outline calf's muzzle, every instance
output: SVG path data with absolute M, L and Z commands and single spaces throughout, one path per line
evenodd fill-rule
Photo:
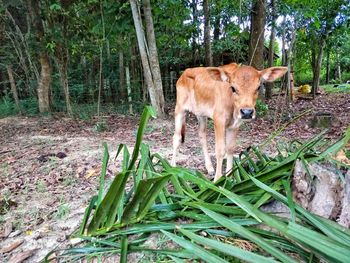
M 241 109 L 240 111 L 242 120 L 243 119 L 252 119 L 254 111 L 254 109 L 250 109 L 244 108 L 246 109 Z

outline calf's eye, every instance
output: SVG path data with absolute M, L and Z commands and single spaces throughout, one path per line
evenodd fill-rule
M 236 91 L 236 89 L 232 86 L 231 85 L 232 92 L 235 93 Z

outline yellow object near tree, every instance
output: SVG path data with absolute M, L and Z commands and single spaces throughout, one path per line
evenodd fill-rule
M 301 85 L 298 89 L 298 93 L 304 94 L 308 94 L 311 93 L 311 86 L 307 84 L 303 85 Z

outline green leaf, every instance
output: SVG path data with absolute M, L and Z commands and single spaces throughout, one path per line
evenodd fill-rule
M 313 251 L 316 251 L 325 258 L 331 258 L 335 262 L 342 262 L 346 263 L 349 262 L 350 248 L 342 244 L 332 240 L 329 238 L 321 234 L 307 228 L 294 223 L 290 222 L 285 233 L 289 236 L 301 242 L 308 247 L 313 249 Z
M 120 263 L 127 263 L 128 247 L 128 241 L 127 236 L 123 236 L 121 240 L 121 248 Z
M 295 204 L 292 198 L 292 193 L 290 188 L 290 184 L 285 180 L 283 180 L 283 184 L 286 192 L 287 194 L 287 199 L 289 210 L 290 208 L 291 220 L 294 224 L 296 220 Z
M 223 259 L 222 259 L 216 255 L 201 247 L 189 241 L 170 233 L 163 230 L 162 229 L 162 233 L 178 244 L 182 247 L 184 248 L 190 253 L 200 258 L 206 262 L 211 263 L 227 263 L 229 262 Z
M 154 112 L 152 107 L 146 106 L 141 117 L 140 124 L 137 135 L 137 137 L 132 157 L 127 170 L 117 175 L 113 181 L 106 195 L 101 202 L 97 207 L 94 215 L 88 227 L 88 234 L 92 234 L 102 227 L 110 228 L 115 222 L 117 213 L 120 207 L 120 203 L 123 198 L 125 186 L 134 165 L 138 156 L 142 139 L 148 119 L 152 116 L 154 116 Z
M 104 148 L 104 152 L 102 165 L 100 179 L 98 196 L 97 201 L 97 206 L 100 204 L 102 199 L 104 187 L 105 182 L 105 178 L 107 170 L 108 160 L 109 162 L 109 156 L 108 147 L 106 143 L 104 142 L 103 144 Z
M 164 176 L 157 178 L 157 179 L 152 186 L 152 187 L 144 198 L 144 200 L 141 204 L 140 202 L 140 208 L 137 214 L 137 220 L 140 220 L 145 216 L 149 209 L 153 204 L 160 192 L 164 187 L 167 182 L 172 175 L 166 175 L 168 176 Z
M 189 238 L 195 242 L 200 244 L 206 247 L 209 247 L 227 255 L 233 256 L 233 257 L 241 259 L 246 262 L 267 263 L 269 263 L 278 262 L 274 260 L 242 249 L 234 246 L 228 245 L 228 244 L 211 239 L 202 237 L 202 236 L 197 235 L 190 231 L 179 228 L 179 231 Z
M 219 223 L 223 226 L 231 230 L 232 232 L 237 233 L 241 236 L 253 242 L 270 254 L 283 262 L 295 263 L 296 261 L 291 258 L 278 249 L 274 247 L 257 235 L 248 230 L 236 223 L 229 220 L 225 217 L 219 214 L 202 207 L 201 210 L 213 219 Z
M 82 235 L 83 235 L 88 220 L 91 212 L 96 203 L 98 197 L 97 196 L 93 196 L 91 199 L 91 200 L 88 207 L 85 210 L 83 219 L 80 227 L 79 234 Z

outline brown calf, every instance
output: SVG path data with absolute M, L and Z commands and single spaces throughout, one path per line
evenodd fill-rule
M 233 156 L 235 140 L 237 135 L 238 129 L 243 119 L 255 119 L 255 105 L 261 80 L 272 82 L 286 73 L 287 67 L 272 67 L 259 71 L 250 66 L 240 66 L 234 63 L 219 67 L 199 67 L 186 69 L 177 82 L 176 86 L 177 92 L 177 97 L 175 111 L 175 130 L 173 140 L 173 154 L 172 165 L 176 166 L 176 154 L 181 141 L 184 142 L 185 124 L 185 112 L 189 111 L 193 113 L 197 116 L 199 123 L 199 137 L 202 145 L 205 161 L 205 165 L 209 174 L 214 174 L 214 169 L 208 153 L 206 136 L 207 122 L 207 117 L 212 118 L 214 122 L 215 138 L 215 148 L 217 164 L 214 181 L 218 180 L 222 175 L 222 165 L 225 154 L 227 158 L 226 172 L 231 171 L 233 164 Z

